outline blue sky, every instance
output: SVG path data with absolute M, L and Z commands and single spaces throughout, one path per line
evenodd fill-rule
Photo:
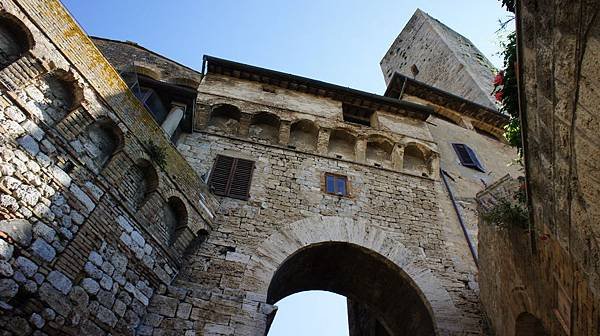
M 175 1 L 143 0 L 62 0 L 88 34 L 114 39 L 135 41 L 143 46 L 196 69 L 201 69 L 202 55 L 206 54 L 381 94 L 386 90 L 378 62 L 415 10 L 420 8 L 468 38 L 498 67 L 502 63 L 497 54 L 499 47 L 496 31 L 499 27 L 498 20 L 507 17 L 497 0 L 369 0 L 179 0 Z M 337 336 L 348 335 L 346 323 L 346 305 L 343 297 L 322 292 L 306 292 L 285 298 L 278 304 L 280 308 L 269 336 L 283 336 L 318 335 Z

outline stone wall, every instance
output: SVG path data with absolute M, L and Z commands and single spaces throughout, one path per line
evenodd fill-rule
M 597 335 L 600 331 L 600 316 L 598 312 L 598 298 L 589 286 L 589 279 L 578 265 L 572 262 L 571 256 L 558 242 L 548 235 L 540 232 L 533 232 L 519 225 L 505 225 L 501 227 L 481 219 L 479 227 L 479 244 L 480 268 L 479 279 L 481 300 L 496 335 Z M 505 199 L 512 200 L 516 192 L 523 187 L 523 180 L 514 179 L 507 176 L 478 195 L 480 213 L 486 213 Z M 572 284 L 572 287 L 565 287 L 564 283 Z
M 173 147 L 149 114 L 135 99 L 117 74 L 57 1 L 3 1 L 2 6 L 2 26 L 18 35 L 15 39 L 28 44 L 18 57 L 10 56 L 0 71 L 0 131 L 1 135 L 0 176 L 0 328 L 3 335 L 76 335 L 135 334 L 152 297 L 164 292 L 181 267 L 181 256 L 200 231 L 209 232 L 215 202 L 197 176 Z M 184 205 L 177 214 L 177 227 L 169 226 L 163 218 L 174 198 Z M 156 163 L 150 147 L 163 153 L 167 159 L 165 163 Z M 205 209 L 200 206 L 201 195 L 204 199 Z
M 598 17 L 600 5 L 599 1 L 521 1 L 519 5 L 517 16 L 523 132 L 530 215 L 530 231 L 499 231 L 484 225 L 480 227 L 480 248 L 483 268 L 480 281 L 482 301 L 498 335 L 519 335 L 520 328 L 531 326 L 533 320 L 550 335 L 597 335 L 600 331 L 599 298 L 600 280 L 598 225 L 600 214 L 598 205 L 600 185 L 597 178 L 598 165 L 594 158 L 599 156 L 597 124 L 598 84 L 591 78 L 597 78 L 599 73 L 598 59 L 600 28 Z

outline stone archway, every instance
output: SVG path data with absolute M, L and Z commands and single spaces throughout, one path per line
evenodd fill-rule
M 515 336 L 544 336 L 548 335 L 542 323 L 542 321 L 535 316 L 527 312 L 523 312 L 516 318 L 515 325 Z
M 420 315 L 428 314 L 436 335 L 448 335 L 459 334 L 463 329 L 460 312 L 455 306 L 450 296 L 430 270 L 423 266 L 423 260 L 413 254 L 398 241 L 379 228 L 369 224 L 366 220 L 325 216 L 315 216 L 298 221 L 283 227 L 264 241 L 250 260 L 244 276 L 243 289 L 262 297 L 265 303 L 271 304 L 281 296 L 286 296 L 295 291 L 320 288 L 325 290 L 340 291 L 347 297 L 360 299 L 360 293 L 341 289 L 334 284 L 334 288 L 328 288 L 323 283 L 317 284 L 298 283 L 288 288 L 284 286 L 272 285 L 273 280 L 279 281 L 277 277 L 285 276 L 286 263 L 294 258 L 315 258 L 302 252 L 308 251 L 312 254 L 329 253 L 333 258 L 342 251 L 361 251 L 358 255 L 364 258 L 373 258 L 379 262 L 387 265 L 388 270 L 396 270 L 396 279 L 402 279 L 403 285 L 412 288 L 411 298 L 420 300 L 416 310 Z M 392 321 L 385 321 L 387 330 L 394 327 Z M 277 273 L 284 268 L 283 274 Z

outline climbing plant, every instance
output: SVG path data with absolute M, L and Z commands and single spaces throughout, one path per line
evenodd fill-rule
M 516 32 L 512 31 L 506 36 L 506 41 L 502 43 L 502 49 L 501 54 L 503 58 L 503 69 L 499 71 L 494 80 L 494 89 L 493 93 L 500 106 L 500 110 L 509 116 L 509 122 L 505 129 L 505 136 L 508 142 L 517 148 L 520 156 L 522 156 L 522 148 L 520 120 L 518 101 L 518 91 L 517 82 L 516 63 L 517 59 L 516 54 Z M 515 0 L 499 0 L 506 9 L 511 13 L 515 13 Z M 506 29 L 507 25 L 514 17 L 508 21 L 501 24 L 501 30 Z

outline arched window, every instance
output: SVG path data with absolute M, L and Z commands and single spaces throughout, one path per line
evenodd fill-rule
M 343 129 L 336 129 L 331 132 L 329 139 L 328 153 L 339 158 L 343 158 L 349 160 L 355 160 L 355 153 L 356 137 L 348 131 Z
M 169 244 L 173 244 L 175 242 L 177 235 L 181 230 L 187 226 L 187 211 L 184 202 L 180 199 L 176 197 L 170 197 L 164 207 L 163 211 L 162 222 L 165 228 L 168 233 L 169 239 Z
M 275 144 L 278 143 L 279 137 L 280 120 L 279 117 L 273 114 L 265 112 L 261 112 L 253 116 L 250 126 L 249 131 L 249 136 L 254 139 L 271 143 Z
M 413 143 L 409 143 L 404 149 L 403 164 L 403 170 L 424 176 L 429 176 L 431 172 L 428 162 L 428 156 L 417 144 Z
M 124 199 L 128 202 L 131 208 L 137 210 L 144 204 L 149 194 L 157 189 L 158 185 L 158 175 L 152 164 L 148 160 L 140 159 L 139 161 L 133 164 L 127 172 L 119 186 L 124 195 Z
M 383 137 L 377 136 L 373 136 L 368 139 L 366 150 L 366 158 L 369 163 L 377 164 L 388 167 L 391 166 L 391 156 L 394 145 L 391 141 Z
M 313 121 L 302 119 L 304 120 L 299 120 L 291 124 L 290 130 L 290 134 L 289 145 L 301 150 L 305 150 L 312 151 L 316 150 L 317 146 L 318 136 L 319 129 Z
M 7 14 L 0 15 L 0 68 L 1 70 L 20 58 L 29 50 L 33 47 L 31 35 L 17 18 Z
M 230 105 L 224 104 L 216 107 L 211 111 L 209 120 L 208 125 L 209 129 L 224 131 L 230 134 L 237 134 L 239 129 L 239 124 L 241 116 L 241 112 L 237 107 Z
M 83 152 L 87 154 L 88 160 L 85 159 L 92 170 L 99 173 L 116 151 L 122 147 L 123 143 L 123 135 L 120 129 L 112 121 L 105 119 L 101 119 L 88 126 L 87 130 L 80 135 L 79 139 L 83 148 Z
M 536 317 L 530 313 L 524 312 L 519 315 L 516 320 L 515 325 L 515 336 L 544 336 L 549 335 L 545 330 L 541 321 Z

